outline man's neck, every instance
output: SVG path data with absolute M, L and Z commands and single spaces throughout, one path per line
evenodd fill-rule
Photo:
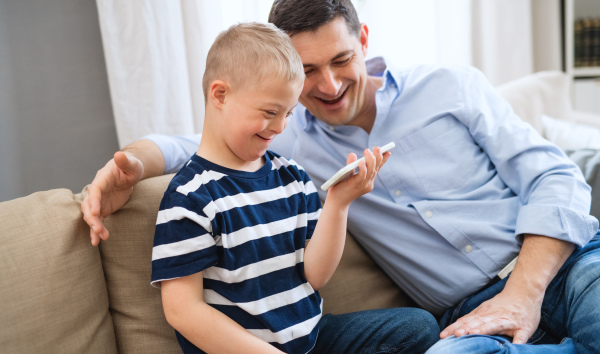
M 377 109 L 375 96 L 377 91 L 383 84 L 383 78 L 374 76 L 369 76 L 367 85 L 365 88 L 364 97 L 365 101 L 363 106 L 364 108 L 363 112 L 358 112 L 357 116 L 354 120 L 351 125 L 355 125 L 358 126 L 370 134 L 371 130 L 374 125 L 377 113 Z

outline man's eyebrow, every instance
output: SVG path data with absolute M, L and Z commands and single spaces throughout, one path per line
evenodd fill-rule
M 353 54 L 355 52 L 351 49 L 344 51 L 339 53 L 330 60 L 331 61 L 329 62 L 334 61 L 349 54 Z M 316 65 L 308 63 L 310 64 L 303 64 L 304 69 L 305 68 L 309 67 L 313 67 Z

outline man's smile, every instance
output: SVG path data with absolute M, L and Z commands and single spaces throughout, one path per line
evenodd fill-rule
M 346 92 L 347 92 L 347 87 L 338 97 L 331 99 L 330 100 L 318 97 L 315 97 L 325 104 L 330 105 L 337 103 L 344 97 Z

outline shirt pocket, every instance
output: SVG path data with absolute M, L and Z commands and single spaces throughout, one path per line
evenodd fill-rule
M 459 189 L 466 184 L 476 170 L 476 167 L 482 158 L 482 150 L 476 143 L 466 127 L 451 115 L 446 115 L 401 139 L 400 145 L 407 157 L 408 161 L 425 191 L 438 191 Z

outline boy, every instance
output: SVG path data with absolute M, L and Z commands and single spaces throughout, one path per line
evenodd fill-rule
M 365 161 L 360 164 L 358 174 L 330 189 L 323 210 L 315 187 L 301 167 L 267 150 L 273 138 L 283 130 L 302 90 L 304 78 L 303 66 L 287 35 L 271 25 L 255 24 L 239 24 L 218 35 L 209 52 L 203 82 L 206 110 L 202 140 L 197 152 L 171 182 L 162 200 L 157 220 L 152 263 L 152 285 L 160 285 L 166 319 L 176 329 L 179 342 L 185 352 L 276 352 L 306 353 L 312 350 L 316 343 L 321 319 L 322 303 L 317 290 L 327 283 L 340 260 L 344 244 L 348 206 L 354 199 L 372 190 L 375 176 L 390 154 L 381 155 L 379 148 L 365 151 Z M 356 160 L 356 155 L 349 154 L 348 163 Z

